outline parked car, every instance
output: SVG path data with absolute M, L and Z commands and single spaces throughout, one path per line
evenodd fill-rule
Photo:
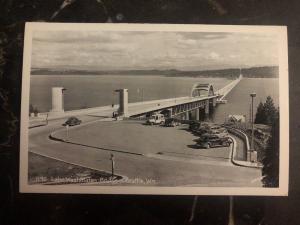
M 174 127 L 180 125 L 180 121 L 178 119 L 174 118 L 167 118 L 166 120 L 165 118 L 164 126 L 169 127 Z
M 201 124 L 201 122 L 199 121 L 193 121 L 189 124 L 189 128 L 191 131 L 195 131 L 198 130 Z
M 156 113 L 152 115 L 147 119 L 146 123 L 150 125 L 161 124 L 162 126 L 165 122 L 165 118 L 164 115 L 159 113 Z
M 200 136 L 204 134 L 215 134 L 221 136 L 228 136 L 228 134 L 227 129 L 221 126 L 215 124 L 207 123 L 206 124 L 202 124 L 195 132 Z
M 112 114 L 112 118 L 116 119 L 117 121 L 119 114 L 119 112 L 118 111 L 114 111 Z
M 220 137 L 227 137 L 229 135 L 227 129 L 223 128 L 219 128 L 221 129 L 213 130 L 215 129 L 209 130 L 205 133 L 210 134 L 218 135 Z
M 68 126 L 66 125 L 73 126 L 81 124 L 82 121 L 75 117 L 69 117 L 65 123 L 64 122 L 63 126 Z
M 196 134 L 197 133 L 199 135 L 201 135 L 208 132 L 209 131 L 210 131 L 212 126 L 214 126 L 214 124 L 206 122 L 202 122 L 198 128 L 194 130 Z
M 206 134 L 197 140 L 197 143 L 200 147 L 208 149 L 212 147 L 229 147 L 232 142 L 231 138 L 229 137 L 221 137 L 217 135 Z

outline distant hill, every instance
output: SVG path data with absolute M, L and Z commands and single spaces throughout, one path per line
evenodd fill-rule
M 238 77 L 240 73 L 240 69 L 235 68 L 227 69 L 213 70 L 193 71 L 169 70 L 113 70 L 115 71 L 110 70 L 106 71 L 101 70 L 62 70 L 44 69 L 40 69 L 36 68 L 31 70 L 31 75 L 148 75 L 169 76 L 174 77 L 178 76 L 183 77 L 181 76 L 194 77 L 215 77 L 234 78 Z M 267 66 L 263 67 L 259 67 L 243 68 L 242 73 L 244 77 L 255 78 L 277 78 L 279 74 L 279 70 L 278 66 Z

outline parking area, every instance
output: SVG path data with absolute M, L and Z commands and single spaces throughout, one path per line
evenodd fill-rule
M 66 139 L 70 142 L 77 144 L 95 148 L 102 150 L 122 152 L 130 154 L 139 154 L 148 155 L 155 154 L 167 156 L 204 160 L 223 161 L 228 161 L 230 154 L 230 147 L 223 147 L 204 149 L 197 147 L 195 141 L 198 137 L 188 131 L 188 125 L 182 125 L 175 127 L 167 127 L 156 125 L 151 126 L 144 124 L 144 121 L 132 120 L 125 120 L 123 121 L 100 121 L 83 126 L 79 126 L 74 129 L 70 129 L 67 134 L 66 130 L 62 130 L 55 134 L 58 138 Z

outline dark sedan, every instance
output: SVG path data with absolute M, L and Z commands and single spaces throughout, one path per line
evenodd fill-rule
M 68 126 L 66 125 L 70 126 L 73 126 L 81 124 L 82 121 L 75 117 L 71 117 L 67 119 L 67 121 L 62 125 L 64 126 Z

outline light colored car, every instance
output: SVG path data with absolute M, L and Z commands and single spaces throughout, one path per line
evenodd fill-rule
M 165 119 L 164 115 L 159 113 L 154 113 L 156 114 L 151 115 L 149 119 L 148 119 L 146 123 L 150 125 L 155 125 L 159 124 L 163 125 L 165 123 Z

